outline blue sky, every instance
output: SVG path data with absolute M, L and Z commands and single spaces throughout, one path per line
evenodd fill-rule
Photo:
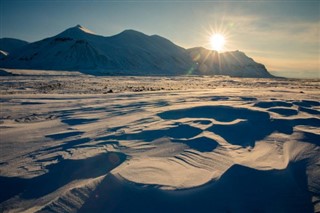
M 320 77 L 320 0 L 303 0 L 299 1 L 285 0 L 258 0 L 254 1 L 248 0 L 203 1 L 173 0 L 104 1 L 48 0 L 44 1 L 36 0 L 1 0 L 0 31 L 0 37 L 11 37 L 26 40 L 31 42 L 45 38 L 59 33 L 67 28 L 80 24 L 98 34 L 107 36 L 116 34 L 126 29 L 134 29 L 150 35 L 157 34 L 167 38 L 180 46 L 187 48 L 198 46 L 210 47 L 209 38 L 213 31 L 223 33 L 227 40 L 225 50 L 242 50 L 249 56 L 266 65 L 269 70 L 280 75 L 293 76 Z

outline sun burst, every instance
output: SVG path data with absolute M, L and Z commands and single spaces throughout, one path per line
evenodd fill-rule
M 226 41 L 225 38 L 222 34 L 218 33 L 211 35 L 210 40 L 211 48 L 216 51 L 221 51 L 225 48 L 224 47 Z

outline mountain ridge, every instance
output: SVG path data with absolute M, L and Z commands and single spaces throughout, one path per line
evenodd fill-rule
M 0 38 L 0 51 L 5 52 L 8 54 L 9 54 L 15 50 L 16 50 L 24 46 L 25 45 L 29 44 L 29 42 L 19 39 L 14 38 L 10 38 L 4 37 L 5 38 Z
M 106 36 L 98 35 L 84 27 L 77 25 L 75 27 L 71 27 L 56 35 L 26 45 L 22 47 L 16 52 L 5 57 L 0 60 L 0 67 L 7 68 L 35 69 L 58 70 L 77 70 L 86 73 L 96 75 L 183 75 L 187 74 L 206 75 L 227 75 L 239 77 L 273 77 L 268 72 L 264 65 L 257 63 L 242 52 L 238 51 L 220 53 L 200 47 L 186 49 L 175 44 L 169 40 L 158 35 L 147 35 L 141 32 L 131 29 L 122 31 L 118 34 L 111 36 Z

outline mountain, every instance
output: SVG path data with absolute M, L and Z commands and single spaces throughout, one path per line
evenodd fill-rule
M 9 54 L 18 49 L 28 44 L 28 42 L 22 40 L 10 38 L 1 38 L 0 41 L 0 51 L 7 52 L 5 53 Z
M 0 60 L 1 60 L 8 56 L 8 52 L 7 52 L 0 50 Z
M 201 48 L 185 49 L 176 45 L 167 39 L 157 35 L 150 36 L 134 30 L 126 30 L 116 35 L 108 37 L 98 35 L 79 25 L 64 31 L 58 35 L 25 45 L 0 61 L 0 67 L 11 68 L 58 70 L 76 70 L 95 75 L 181 75 L 185 74 L 226 75 L 246 77 L 271 77 L 263 65 L 257 63 L 243 53 L 238 51 L 233 52 L 219 53 Z
M 263 64 L 256 63 L 253 59 L 247 56 L 243 52 L 239 51 L 235 51 L 220 53 L 200 47 L 195 47 L 197 48 L 192 48 L 187 50 L 192 60 L 196 63 L 194 69 L 198 74 L 211 75 L 227 75 L 235 77 L 273 77 L 267 70 Z

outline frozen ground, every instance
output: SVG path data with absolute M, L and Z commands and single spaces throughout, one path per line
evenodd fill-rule
M 93 77 L 77 73 L 10 70 L 2 70 L 0 80 L 1 105 L 0 126 L 1 135 L 0 152 L 0 212 L 226 212 L 320 212 L 320 80 L 247 79 L 220 77 Z

